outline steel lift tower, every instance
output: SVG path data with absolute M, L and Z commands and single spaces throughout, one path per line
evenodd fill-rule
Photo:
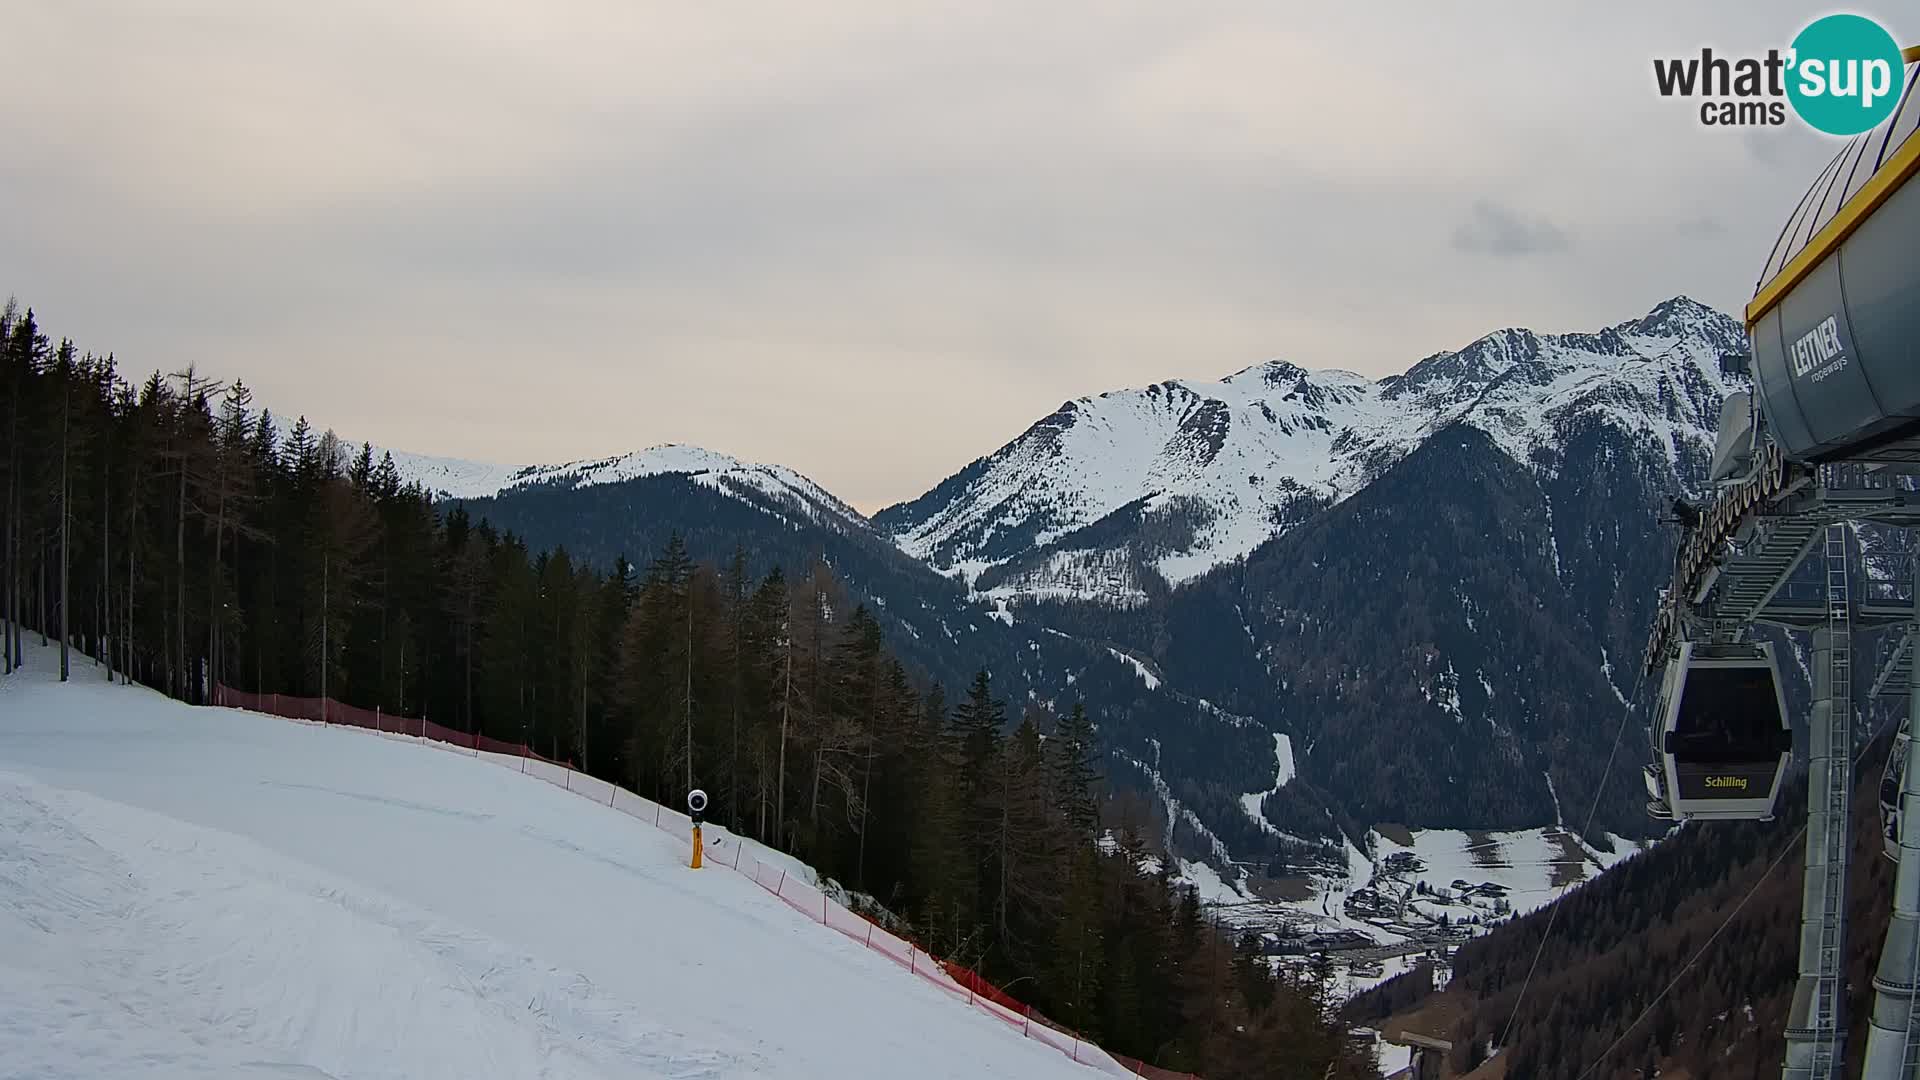
M 1726 399 L 1710 475 L 1716 494 L 1706 505 L 1677 504 L 1684 534 L 1646 653 L 1646 673 L 1661 676 L 1647 783 L 1654 815 L 1679 821 L 1770 818 L 1792 747 L 1772 648 L 1752 634 L 1758 624 L 1811 634 L 1813 702 L 1807 724 L 1808 812 L 1798 980 L 1786 1031 L 1785 1080 L 1827 1080 L 1847 1076 L 1846 904 L 1855 716 L 1868 693 L 1907 696 L 1907 714 L 1880 790 L 1887 854 L 1898 862 L 1893 910 L 1873 984 L 1874 1002 L 1857 1074 L 1866 1080 L 1920 1080 L 1920 738 L 1920 680 L 1914 679 L 1914 649 L 1920 645 L 1920 560 L 1910 560 L 1905 581 L 1869 581 L 1854 537 L 1856 523 L 1920 529 L 1920 252 L 1920 126 L 1920 49 L 1907 50 L 1907 96 L 1888 122 L 1850 140 L 1814 182 L 1781 232 L 1745 316 L 1752 354 L 1722 359 L 1724 367 L 1750 376 L 1753 389 Z M 1860 629 L 1904 627 L 1894 647 L 1862 664 L 1854 637 Z

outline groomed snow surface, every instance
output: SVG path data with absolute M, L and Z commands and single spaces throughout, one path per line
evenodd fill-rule
M 567 791 L 471 757 L 371 734 L 172 702 L 145 689 L 108 686 L 84 659 L 66 687 L 51 681 L 52 652 L 30 649 L 28 670 L 0 685 L 0 1075 L 45 1078 L 603 1078 L 1024 1078 L 1082 1080 L 1097 1074 L 798 912 L 730 869 L 688 870 L 686 841 Z

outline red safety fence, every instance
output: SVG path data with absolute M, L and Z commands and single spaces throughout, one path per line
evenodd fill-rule
M 214 688 L 214 704 L 289 718 L 333 724 L 413 737 L 480 752 L 541 761 L 560 765 L 524 745 L 444 727 L 421 718 L 410 718 L 350 705 L 332 699 L 242 692 L 217 684 Z
M 802 914 L 880 954 L 963 1003 L 983 1011 L 1028 1037 L 1109 1075 L 1143 1077 L 1153 1080 L 1201 1080 L 1192 1074 L 1171 1071 L 1105 1051 L 1073 1031 L 1050 1020 L 962 965 L 938 960 L 912 940 L 889 931 L 870 918 L 843 906 L 820 888 L 788 870 L 797 863 L 729 830 L 708 824 L 705 863 L 735 870 Z M 329 699 L 246 693 L 215 685 L 214 704 L 298 720 L 348 726 L 454 748 L 538 778 L 650 824 L 690 843 L 690 818 L 632 792 L 542 757 L 524 745 L 456 731 L 428 721 L 358 708 Z

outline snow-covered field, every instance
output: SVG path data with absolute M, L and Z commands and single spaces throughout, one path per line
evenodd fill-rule
M 1412 970 L 1420 961 L 1421 957 L 1417 955 L 1387 957 L 1381 961 L 1381 972 L 1376 975 L 1365 975 L 1355 972 L 1349 964 L 1336 967 L 1328 993 L 1334 1001 L 1346 1001 L 1389 980 Z
M 1453 883 L 1460 879 L 1472 886 L 1499 885 L 1514 916 L 1533 911 L 1641 850 L 1634 842 L 1613 836 L 1614 852 L 1604 852 L 1579 843 L 1557 826 L 1510 832 L 1472 833 L 1456 830 L 1415 830 L 1408 845 L 1371 830 L 1367 838 L 1373 858 L 1349 842 L 1346 873 L 1314 874 L 1308 880 L 1313 895 L 1303 899 L 1274 900 L 1258 897 L 1244 867 L 1236 867 L 1232 881 L 1206 863 L 1178 860 L 1176 879 L 1197 889 L 1202 902 L 1229 926 L 1265 931 L 1282 926 L 1320 932 L 1351 932 L 1385 945 L 1420 939 L 1421 932 L 1439 927 L 1443 915 L 1448 922 L 1490 922 L 1501 918 L 1491 894 L 1460 896 Z M 1346 909 L 1347 894 L 1370 887 L 1399 914 L 1359 918 Z M 1340 991 L 1357 992 L 1405 969 L 1390 962 L 1385 976 L 1347 978 Z M 1290 755 L 1281 735 L 1276 737 L 1281 783 L 1287 779 Z M 1414 891 L 1420 882 L 1449 895 L 1446 901 Z M 1243 797 L 1252 815 L 1263 792 Z M 1411 870 L 1396 854 L 1416 859 Z M 1406 897 L 1405 912 L 1397 912 L 1400 898 Z
M 29 669 L 0 685 L 0 1077 L 484 1078 L 1084 1078 L 1095 1074 L 792 909 L 745 878 L 724 869 L 688 870 L 684 841 L 573 794 L 471 757 L 358 732 L 174 703 L 143 689 L 106 686 L 84 660 L 72 685 L 53 684 L 46 650 L 29 650 Z
M 1455 830 L 1414 830 L 1411 845 L 1404 845 L 1375 831 L 1369 835 L 1379 864 L 1398 852 L 1412 852 L 1424 866 L 1411 877 L 1438 889 L 1451 890 L 1454 880 L 1464 880 L 1473 885 L 1491 883 L 1504 887 L 1515 914 L 1525 914 L 1552 901 L 1573 883 L 1586 880 L 1639 851 L 1631 841 L 1614 837 L 1615 851 L 1610 853 L 1583 847 L 1584 859 L 1572 861 L 1559 840 L 1563 833 L 1557 828 L 1538 828 L 1515 832 L 1471 833 Z

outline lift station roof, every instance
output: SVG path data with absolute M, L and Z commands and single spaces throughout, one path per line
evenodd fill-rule
M 1815 461 L 1873 455 L 1920 456 L 1920 291 L 1920 183 L 1908 183 L 1920 168 L 1920 49 L 1911 49 L 1903 102 L 1881 126 L 1850 139 L 1808 189 L 1778 237 L 1746 313 L 1753 350 L 1753 379 L 1774 438 L 1792 460 Z

